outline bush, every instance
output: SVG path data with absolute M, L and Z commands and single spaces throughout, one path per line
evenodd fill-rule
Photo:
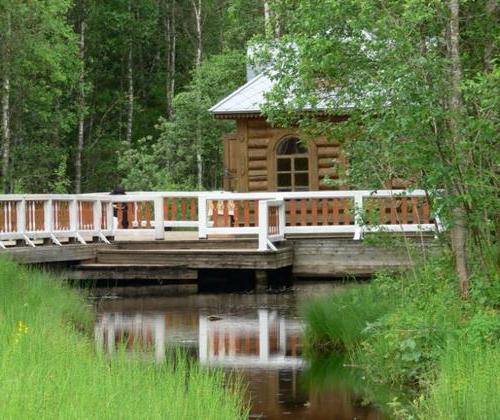
M 310 303 L 306 308 L 308 335 L 312 339 L 311 353 L 339 351 L 347 352 L 348 364 L 356 366 L 375 388 L 392 389 L 393 401 L 388 403 L 396 417 L 408 417 L 413 405 L 407 403 L 421 398 L 431 388 L 435 399 L 449 391 L 445 377 L 465 366 L 466 360 L 474 351 L 478 351 L 478 362 L 467 367 L 472 381 L 480 380 L 474 369 L 498 368 L 498 354 L 486 363 L 482 352 L 492 356 L 491 350 L 484 350 L 500 344 L 500 316 L 494 305 L 490 305 L 479 299 L 480 293 L 477 284 L 492 284 L 485 273 L 474 273 L 475 298 L 465 301 L 459 298 L 458 283 L 455 276 L 452 261 L 445 256 L 428 261 L 410 274 L 380 274 L 367 286 L 352 288 L 343 293 Z M 497 399 L 492 381 L 487 378 L 482 390 L 493 400 Z M 455 401 L 458 419 L 461 412 L 468 413 L 468 406 L 459 407 L 459 403 Z M 439 402 L 430 402 L 428 412 L 437 413 Z M 472 383 L 466 382 L 461 385 L 468 390 Z M 478 404 L 486 398 L 478 398 Z M 491 287 L 487 296 L 491 297 Z

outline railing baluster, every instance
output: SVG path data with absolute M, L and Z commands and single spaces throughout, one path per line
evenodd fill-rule
M 390 223 L 393 224 L 397 224 L 397 199 L 395 198 L 391 198 L 390 201 Z
M 151 202 L 144 202 L 145 209 L 146 227 L 148 229 L 152 227 L 152 221 L 151 206 Z
M 169 198 L 165 197 L 163 200 L 163 204 L 164 220 L 167 221 L 169 220 Z
M 293 199 L 291 199 L 289 203 L 290 203 L 289 210 L 290 208 L 290 224 L 291 226 L 295 226 L 296 224 L 296 201 Z
M 243 201 L 244 205 L 244 225 L 245 227 L 249 227 L 250 225 L 250 212 L 249 203 L 248 199 Z
M 229 200 L 223 200 L 223 219 L 224 227 L 228 227 L 230 225 L 229 220 L 228 201 Z
M 234 205 L 233 216 L 234 226 L 237 227 L 239 226 L 239 209 L 240 201 L 236 200 L 234 201 Z
M 254 226 L 258 226 L 260 222 L 259 223 L 259 218 L 260 204 L 259 206 L 260 201 L 259 200 L 255 200 L 254 203 Z
M 348 225 L 351 223 L 350 204 L 350 199 L 348 198 L 346 198 L 342 201 L 344 202 L 343 209 L 343 221 L 344 225 Z
M 300 224 L 303 226 L 306 226 L 307 224 L 306 217 L 307 219 L 307 212 L 306 203 L 306 199 L 302 199 L 300 200 L 301 216 L 301 220 Z
M 197 218 L 197 207 L 196 209 L 197 204 L 195 203 L 197 203 L 195 198 L 191 198 L 190 203 L 190 219 L 191 221 L 195 221 Z
M 408 201 L 406 197 L 402 197 L 404 198 L 401 198 L 401 223 L 406 224 L 408 224 Z
M 424 196 L 423 200 L 422 209 L 422 223 L 424 224 L 428 224 L 430 221 L 430 211 L 429 204 L 426 198 Z
M 322 225 L 328 225 L 328 199 L 323 198 L 321 201 L 322 205 Z
M 311 202 L 311 217 L 312 225 L 314 226 L 318 225 L 318 200 L 316 199 L 312 199 Z
M 185 221 L 186 219 L 187 221 L 187 203 L 185 198 L 181 198 L 181 220 Z
M 173 197 L 175 198 L 172 198 L 171 215 L 171 219 L 172 221 L 176 221 L 178 220 L 177 211 L 177 198 Z
M 380 220 L 379 223 L 381 225 L 386 224 L 386 202 L 385 198 L 381 198 L 379 201 L 380 208 L 379 209 Z
M 332 201 L 332 210 L 333 224 L 334 226 L 339 224 L 339 209 L 340 199 L 336 198 L 335 197 Z

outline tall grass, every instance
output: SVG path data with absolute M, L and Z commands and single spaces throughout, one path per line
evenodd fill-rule
M 350 289 L 343 293 L 309 302 L 305 309 L 308 335 L 311 340 L 310 355 L 324 357 L 325 353 L 342 352 L 346 355 L 346 364 L 354 367 L 361 376 L 376 389 L 381 388 L 390 390 L 391 402 L 384 394 L 378 401 L 387 405 L 396 417 L 422 415 L 426 418 L 450 418 L 454 419 L 495 418 L 482 415 L 498 412 L 498 381 L 491 372 L 500 372 L 498 352 L 500 345 L 500 314 L 498 310 L 498 297 L 494 297 L 495 288 L 481 286 L 491 284 L 497 277 L 489 278 L 478 271 L 473 280 L 473 298 L 468 301 L 460 300 L 452 261 L 445 256 L 427 262 L 408 274 L 379 274 L 370 285 Z M 415 404 L 411 404 L 411 400 L 427 402 L 427 397 L 430 402 L 418 406 L 419 412 L 414 413 Z M 487 295 L 481 294 L 483 289 L 488 291 Z
M 421 417 L 438 420 L 469 420 L 498 418 L 500 414 L 500 348 L 488 347 L 477 349 L 459 346 L 444 356 L 441 362 L 440 371 L 436 382 L 431 388 L 428 398 L 421 407 L 423 412 Z
M 0 260 L 0 418 L 24 419 L 28 418 L 73 419 L 91 418 L 106 419 L 166 418 L 171 419 L 235 419 L 247 417 L 241 390 L 237 385 L 227 386 L 222 372 L 206 370 L 197 366 L 191 366 L 181 355 L 175 364 L 168 362 L 158 365 L 119 352 L 111 358 L 95 350 L 91 339 L 86 331 L 91 324 L 91 313 L 84 300 L 71 290 L 45 273 L 21 267 L 10 261 Z
M 353 351 L 362 338 L 364 329 L 370 324 L 386 313 L 390 305 L 376 287 L 366 286 L 355 286 L 335 295 L 315 299 L 304 306 L 304 315 L 307 325 L 307 340 L 309 351 L 323 353 L 337 351 Z

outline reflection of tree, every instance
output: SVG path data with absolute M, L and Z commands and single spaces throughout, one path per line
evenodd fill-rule
M 371 410 L 369 408 L 361 409 L 363 405 L 367 407 L 371 406 L 370 401 L 375 401 L 378 403 L 389 402 L 395 395 L 389 390 L 381 386 L 377 387 L 369 386 L 364 378 L 362 370 L 358 367 L 353 367 L 346 364 L 346 357 L 342 354 L 333 354 L 323 358 L 312 358 L 302 377 L 302 385 L 310 392 L 312 403 L 315 401 L 319 405 L 323 404 L 324 397 L 329 395 L 333 398 L 338 398 L 342 395 L 344 400 L 342 403 L 339 399 L 338 404 L 347 407 L 358 407 L 359 412 L 358 417 L 363 411 L 379 413 L 374 417 L 366 417 L 361 414 L 361 418 L 383 418 L 382 412 Z

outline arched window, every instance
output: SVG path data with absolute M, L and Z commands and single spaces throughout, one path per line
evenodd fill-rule
M 309 155 L 306 147 L 297 137 L 287 137 L 278 144 L 276 151 L 277 185 L 277 191 L 305 191 L 309 190 Z

